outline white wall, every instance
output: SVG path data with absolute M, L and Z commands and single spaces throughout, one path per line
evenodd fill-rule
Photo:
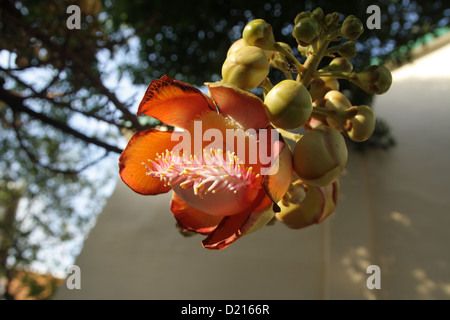
M 301 230 L 290 230 L 279 223 L 242 238 L 223 251 L 209 251 L 201 247 L 201 236 L 184 238 L 175 229 L 174 220 L 169 210 L 170 194 L 146 197 L 135 194 L 119 180 L 117 188 L 99 218 L 76 262 L 81 267 L 82 285 L 81 290 L 69 290 L 63 286 L 58 293 L 56 299 L 450 299 L 450 199 L 449 195 L 450 179 L 450 65 L 447 60 L 450 55 L 450 44 L 440 49 L 394 72 L 394 82 L 389 92 L 376 98 L 374 109 L 377 116 L 386 119 L 399 145 L 388 151 L 375 150 L 365 155 L 351 153 L 345 174 L 341 180 L 342 191 L 337 211 L 321 225 Z M 366 287 L 367 267 L 373 264 L 381 267 L 381 290 L 370 290 Z

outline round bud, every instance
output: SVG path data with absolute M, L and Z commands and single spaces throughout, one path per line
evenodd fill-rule
M 337 205 L 339 192 L 339 182 L 336 181 L 329 185 L 324 187 L 307 186 L 304 200 L 300 203 L 292 203 L 284 201 L 280 201 L 278 205 L 281 211 L 276 213 L 276 218 L 290 228 L 297 229 L 307 227 L 314 224 L 318 224 L 322 222 L 332 213 L 333 213 Z
M 322 77 L 319 79 L 315 79 L 310 83 L 310 87 L 309 91 L 312 99 L 314 101 L 320 99 L 322 99 L 327 92 L 331 90 L 339 90 L 339 83 L 337 79 L 329 77 Z
M 243 38 L 239 38 L 241 39 L 236 40 L 229 48 L 227 52 L 227 57 L 229 56 L 236 51 L 241 48 L 248 45 L 244 39 Z
M 265 20 L 261 19 L 255 19 L 246 25 L 243 31 L 243 38 L 249 45 L 258 47 L 265 50 L 275 50 L 275 41 L 271 25 L 266 22 Z
M 356 107 L 358 113 L 347 122 L 348 127 L 346 129 L 347 134 L 350 139 L 356 142 L 362 142 L 370 138 L 374 132 L 376 120 L 375 116 L 371 108 L 365 105 L 361 105 Z
M 323 70 L 328 71 L 350 72 L 353 70 L 353 66 L 349 59 L 342 57 L 337 57 L 332 60 L 329 65 L 323 68 Z
M 308 17 L 299 20 L 295 25 L 292 32 L 293 37 L 296 39 L 298 44 L 302 46 L 307 46 L 316 42 L 320 34 L 320 28 L 318 24 L 314 19 Z
M 352 104 L 344 94 L 337 90 L 332 90 L 327 92 L 323 99 L 324 107 L 330 110 L 339 111 L 343 111 L 348 109 L 352 107 Z M 342 132 L 342 128 L 340 123 L 331 117 L 326 117 L 326 123 L 337 130 Z
M 388 91 L 392 83 L 392 76 L 390 71 L 386 67 L 382 66 L 371 66 L 360 73 L 355 74 L 352 78 L 351 76 L 349 80 L 357 85 L 365 91 L 370 94 L 382 94 Z
M 294 148 L 294 170 L 302 181 L 309 185 L 322 187 L 330 184 L 338 179 L 347 162 L 348 153 L 345 141 L 342 135 L 334 128 L 327 126 L 319 126 L 306 134 L 297 142 Z
M 304 11 L 299 13 L 298 13 L 295 18 L 294 21 L 294 25 L 296 25 L 301 19 L 306 18 L 311 16 L 311 12 L 309 11 Z
M 269 62 L 265 53 L 262 49 L 252 46 L 243 46 L 232 53 L 227 57 L 222 67 L 222 72 L 223 82 L 231 84 L 241 89 L 249 91 L 257 87 L 268 75 L 270 67 Z
M 338 111 L 345 110 L 353 106 L 352 105 L 351 103 L 345 95 L 341 92 L 337 90 L 331 90 L 326 93 L 324 97 L 325 103 L 325 107 L 328 109 Z
M 241 39 L 236 40 L 229 48 L 227 52 L 227 57 L 237 50 L 243 47 L 244 46 L 249 46 L 249 45 L 243 38 L 239 38 Z M 275 52 L 275 51 L 268 50 L 264 50 L 268 59 L 270 59 Z
M 346 38 L 353 40 L 354 40 L 358 39 L 361 34 L 363 33 L 364 29 L 362 22 L 357 18 L 353 15 L 349 15 L 343 22 L 341 28 L 341 35 Z
M 323 21 L 325 16 L 323 10 L 319 7 L 315 9 L 314 9 L 311 14 L 311 17 L 317 21 L 318 22 L 319 22 Z
M 330 77 L 322 77 L 319 79 L 323 80 L 327 88 L 329 88 L 331 90 L 339 90 L 339 81 L 337 79 Z
M 356 43 L 353 41 L 347 41 L 341 45 L 341 47 L 338 52 L 342 57 L 349 59 L 355 57 L 357 52 Z
M 273 87 L 267 94 L 264 100 L 266 107 L 266 113 L 270 121 L 277 127 L 285 129 L 291 129 L 298 128 L 308 120 L 312 111 L 312 101 L 308 91 L 303 84 L 294 80 L 283 80 Z

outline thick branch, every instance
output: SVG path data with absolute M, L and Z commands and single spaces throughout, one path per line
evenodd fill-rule
M 43 164 L 31 150 L 24 144 L 23 138 L 17 125 L 16 126 L 17 121 L 14 116 L 14 120 L 12 125 L 21 148 L 24 150 L 28 157 L 33 163 L 50 171 L 56 173 L 61 173 L 67 175 L 75 175 L 83 171 L 89 167 L 94 165 L 107 156 L 108 152 L 107 150 L 104 155 L 93 161 L 76 170 L 72 169 L 63 170 L 49 165 Z
M 21 80 L 18 76 L 13 75 L 11 71 L 15 71 L 16 70 L 5 69 L 0 66 L 0 70 L 6 73 L 13 79 L 18 83 L 23 86 L 30 90 L 34 95 L 22 98 L 26 99 L 29 98 L 33 98 L 42 99 L 48 101 L 54 105 L 58 107 L 65 108 L 72 111 L 83 115 L 87 117 L 90 117 L 95 119 L 115 126 L 120 129 L 126 128 L 125 126 L 117 123 L 113 120 L 107 119 L 103 117 L 99 116 L 93 112 L 88 112 L 80 110 L 75 108 L 69 103 L 58 101 L 48 95 L 47 90 L 55 80 L 52 80 L 50 84 L 44 89 L 38 92 L 30 85 Z
M 121 149 L 101 141 L 95 138 L 87 136 L 80 132 L 67 125 L 45 115 L 37 112 L 26 107 L 23 103 L 25 99 L 19 96 L 13 94 L 9 92 L 2 87 L 0 87 L 0 100 L 4 101 L 13 111 L 21 113 L 25 113 L 39 120 L 60 130 L 84 141 L 101 147 L 110 152 L 114 152 L 119 154 L 123 151 Z

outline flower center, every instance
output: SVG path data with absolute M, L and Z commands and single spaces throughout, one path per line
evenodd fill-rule
M 156 160 L 147 159 L 151 163 L 151 167 L 143 163 L 147 170 L 146 174 L 164 181 L 165 185 L 173 186 L 178 185 L 184 189 L 192 188 L 195 195 L 201 198 L 208 193 L 216 193 L 220 191 L 227 191 L 236 193 L 240 190 L 249 188 L 256 189 L 260 189 L 260 183 L 257 183 L 261 178 L 259 174 L 255 174 L 252 167 L 245 167 L 243 162 L 234 153 L 229 151 L 224 154 L 222 149 L 203 149 L 202 159 L 199 159 L 195 156 L 180 155 L 167 150 L 164 154 L 157 154 Z

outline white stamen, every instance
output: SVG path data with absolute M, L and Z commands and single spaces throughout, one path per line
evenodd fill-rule
M 257 188 L 261 187 L 257 180 L 259 180 L 260 174 L 254 175 L 252 167 L 246 168 L 234 153 L 228 151 L 225 155 L 222 149 L 212 149 L 208 150 L 204 149 L 201 161 L 195 156 L 177 155 L 172 152 L 167 150 L 162 155 L 158 154 L 154 161 L 149 159 L 152 168 L 146 164 L 142 163 L 147 170 L 146 174 L 159 179 L 169 186 L 178 185 L 183 188 L 192 188 L 195 194 L 201 198 L 209 192 L 214 193 L 224 190 L 236 193 L 241 189 L 246 187 Z M 206 186 L 209 182 L 211 184 L 207 189 Z

